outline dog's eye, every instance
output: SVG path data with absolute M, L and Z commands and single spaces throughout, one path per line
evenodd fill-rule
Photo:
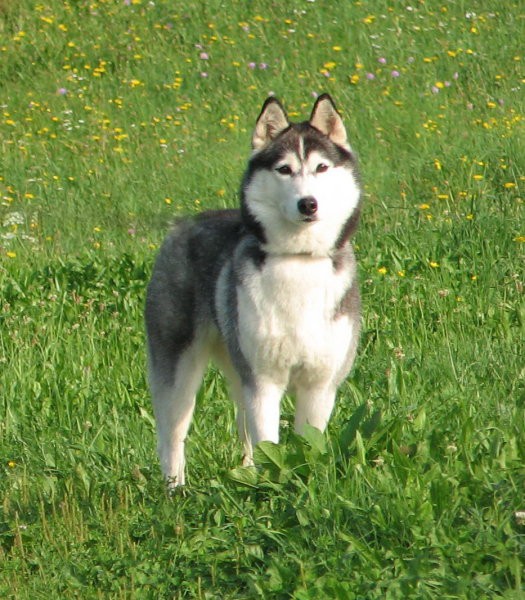
M 328 165 L 324 163 L 321 163 L 317 165 L 316 169 L 316 173 L 323 173 L 327 171 L 329 167 L 328 166 Z
M 281 166 L 276 168 L 276 170 L 279 174 L 284 175 L 291 175 L 292 173 L 291 167 L 288 165 L 283 165 Z

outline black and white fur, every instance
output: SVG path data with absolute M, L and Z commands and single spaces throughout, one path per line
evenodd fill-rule
M 184 445 L 195 404 L 195 397 L 210 358 L 216 362 L 230 381 L 230 392 L 237 404 L 237 423 L 245 454 L 244 464 L 252 464 L 252 448 L 262 440 L 279 441 L 280 400 L 287 389 L 296 397 L 295 429 L 300 433 L 307 423 L 324 431 L 333 408 L 337 388 L 347 375 L 354 361 L 360 327 L 360 303 L 354 252 L 349 239 L 358 224 L 360 205 L 360 188 L 356 162 L 341 119 L 329 95 L 317 98 L 309 121 L 291 124 L 281 104 L 273 97 L 266 99 L 252 137 L 253 152 L 242 182 L 240 210 L 211 211 L 177 223 L 160 250 L 148 289 L 145 312 L 149 352 L 149 373 L 158 437 L 158 449 L 163 473 L 172 487 L 185 483 Z

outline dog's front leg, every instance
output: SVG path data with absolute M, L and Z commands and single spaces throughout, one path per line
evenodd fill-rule
M 323 386 L 298 386 L 296 393 L 296 404 L 295 431 L 301 435 L 304 431 L 304 426 L 308 424 L 324 432 L 333 409 L 335 401 L 336 391 L 333 386 L 321 385 Z
M 281 399 L 284 392 L 284 386 L 265 379 L 258 379 L 255 383 L 244 386 L 244 415 L 246 422 L 246 454 L 243 461 L 245 465 L 253 464 L 253 447 L 263 441 L 279 442 L 280 405 Z

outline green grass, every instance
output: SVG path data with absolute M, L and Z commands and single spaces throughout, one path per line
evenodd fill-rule
M 201 3 L 147 2 L 2 0 L 0 8 L 0 594 L 1 598 L 263 598 L 328 599 L 522 598 L 524 593 L 525 525 L 525 387 L 524 218 L 524 17 L 520 2 L 371 2 L 318 1 Z M 336 410 L 325 437 L 312 430 L 302 439 L 291 434 L 292 400 L 283 402 L 283 444 L 258 448 L 259 471 L 243 470 L 231 406 L 220 374 L 210 369 L 202 388 L 188 444 L 188 487 L 172 499 L 165 492 L 155 451 L 155 433 L 146 381 L 142 311 L 145 288 L 157 248 L 174 216 L 235 204 L 253 125 L 267 93 L 275 92 L 295 119 L 308 118 L 315 93 L 330 92 L 340 108 L 360 161 L 366 188 L 364 215 L 356 238 L 362 283 L 364 331 L 354 372 L 341 389 Z

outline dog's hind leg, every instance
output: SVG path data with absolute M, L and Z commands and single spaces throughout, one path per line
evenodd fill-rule
M 158 451 L 162 471 L 167 480 L 170 488 L 185 484 L 185 441 L 191 421 L 195 405 L 195 398 L 208 362 L 208 357 L 203 344 L 194 341 L 191 346 L 182 352 L 171 371 L 172 375 L 168 378 L 155 367 L 155 362 L 151 360 L 150 369 L 150 383 L 152 392 L 158 439 Z

